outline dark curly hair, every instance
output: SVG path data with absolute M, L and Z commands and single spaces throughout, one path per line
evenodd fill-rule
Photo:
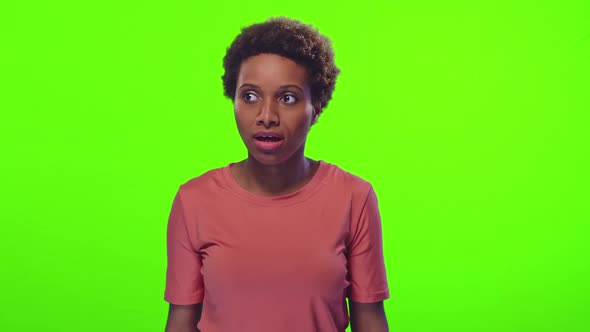
M 320 34 L 318 30 L 297 20 L 284 17 L 270 18 L 264 22 L 251 25 L 241 29 L 241 32 L 227 49 L 223 62 L 225 72 L 222 77 L 225 96 L 233 100 L 235 96 L 237 81 L 241 63 L 249 57 L 263 53 L 269 53 L 286 57 L 307 68 L 313 104 L 320 103 L 319 114 L 326 107 L 331 99 L 340 70 L 334 63 L 334 53 L 329 39 Z

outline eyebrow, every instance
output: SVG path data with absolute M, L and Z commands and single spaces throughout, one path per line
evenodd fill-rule
M 293 88 L 300 90 L 302 93 L 303 91 L 303 89 L 297 85 L 293 84 L 286 84 L 288 85 L 283 85 L 278 88 L 282 89 Z M 260 89 L 260 87 L 254 84 L 248 83 L 243 83 L 238 89 L 246 88 L 249 87 L 253 88 Z

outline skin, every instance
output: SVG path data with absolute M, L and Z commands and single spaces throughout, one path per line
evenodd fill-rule
M 180 305 L 170 304 L 169 309 L 168 317 L 165 328 L 165 332 L 201 332 L 196 327 L 200 319 L 202 311 L 202 303 L 197 304 L 187 305 Z
M 313 105 L 310 88 L 307 82 L 308 75 L 306 68 L 287 58 L 272 54 L 260 54 L 247 59 L 241 64 L 234 101 L 234 111 L 237 127 L 241 137 L 248 150 L 247 159 L 233 165 L 231 171 L 237 182 L 247 190 L 262 195 L 272 196 L 285 194 L 297 190 L 308 182 L 320 163 L 304 156 L 305 143 L 310 129 L 317 119 L 319 105 Z M 277 152 L 269 153 L 257 150 L 253 136 L 258 131 L 272 131 L 284 136 L 283 144 Z
M 383 301 L 372 303 L 360 303 L 349 301 L 349 311 L 351 332 L 389 332 Z
M 248 151 L 248 157 L 231 167 L 232 174 L 240 186 L 251 192 L 267 196 L 283 195 L 297 190 L 306 184 L 313 176 L 319 165 L 318 161 L 312 160 L 304 156 L 305 143 L 312 125 L 316 123 L 320 105 L 312 101 L 306 68 L 287 58 L 272 54 L 260 54 L 246 59 L 241 64 L 234 101 L 234 114 L 239 133 Z M 387 332 L 388 328 L 382 301 L 374 303 L 360 303 L 350 302 L 351 332 Z M 198 331 L 195 327 L 201 316 L 202 303 L 192 305 L 170 305 L 169 316 L 165 332 L 191 332 Z M 256 148 L 253 136 L 257 131 L 269 131 L 280 133 L 285 138 L 280 150 L 270 153 L 261 151 Z

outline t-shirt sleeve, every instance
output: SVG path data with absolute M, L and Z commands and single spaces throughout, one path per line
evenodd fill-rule
M 381 221 L 376 194 L 371 186 L 362 207 L 359 220 L 352 220 L 350 234 L 351 237 L 348 258 L 348 267 L 350 282 L 347 294 L 350 301 L 362 303 L 369 303 L 378 302 L 389 298 L 389 290 L 386 275 L 383 252 L 382 237 L 382 228 Z
M 201 258 L 191 241 L 187 227 L 183 202 L 181 196 L 181 191 L 179 190 L 174 199 L 168 221 L 167 228 L 167 261 L 166 284 L 164 300 L 172 304 L 184 305 L 201 303 L 203 298 L 203 279 L 201 273 Z

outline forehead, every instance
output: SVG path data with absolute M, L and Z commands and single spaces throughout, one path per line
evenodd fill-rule
M 297 84 L 301 86 L 306 85 L 307 77 L 307 71 L 305 67 L 288 58 L 273 54 L 259 54 L 248 58 L 243 61 L 240 67 L 240 71 L 238 77 L 238 85 L 245 83 L 255 84 L 261 86 L 278 86 L 288 84 Z

